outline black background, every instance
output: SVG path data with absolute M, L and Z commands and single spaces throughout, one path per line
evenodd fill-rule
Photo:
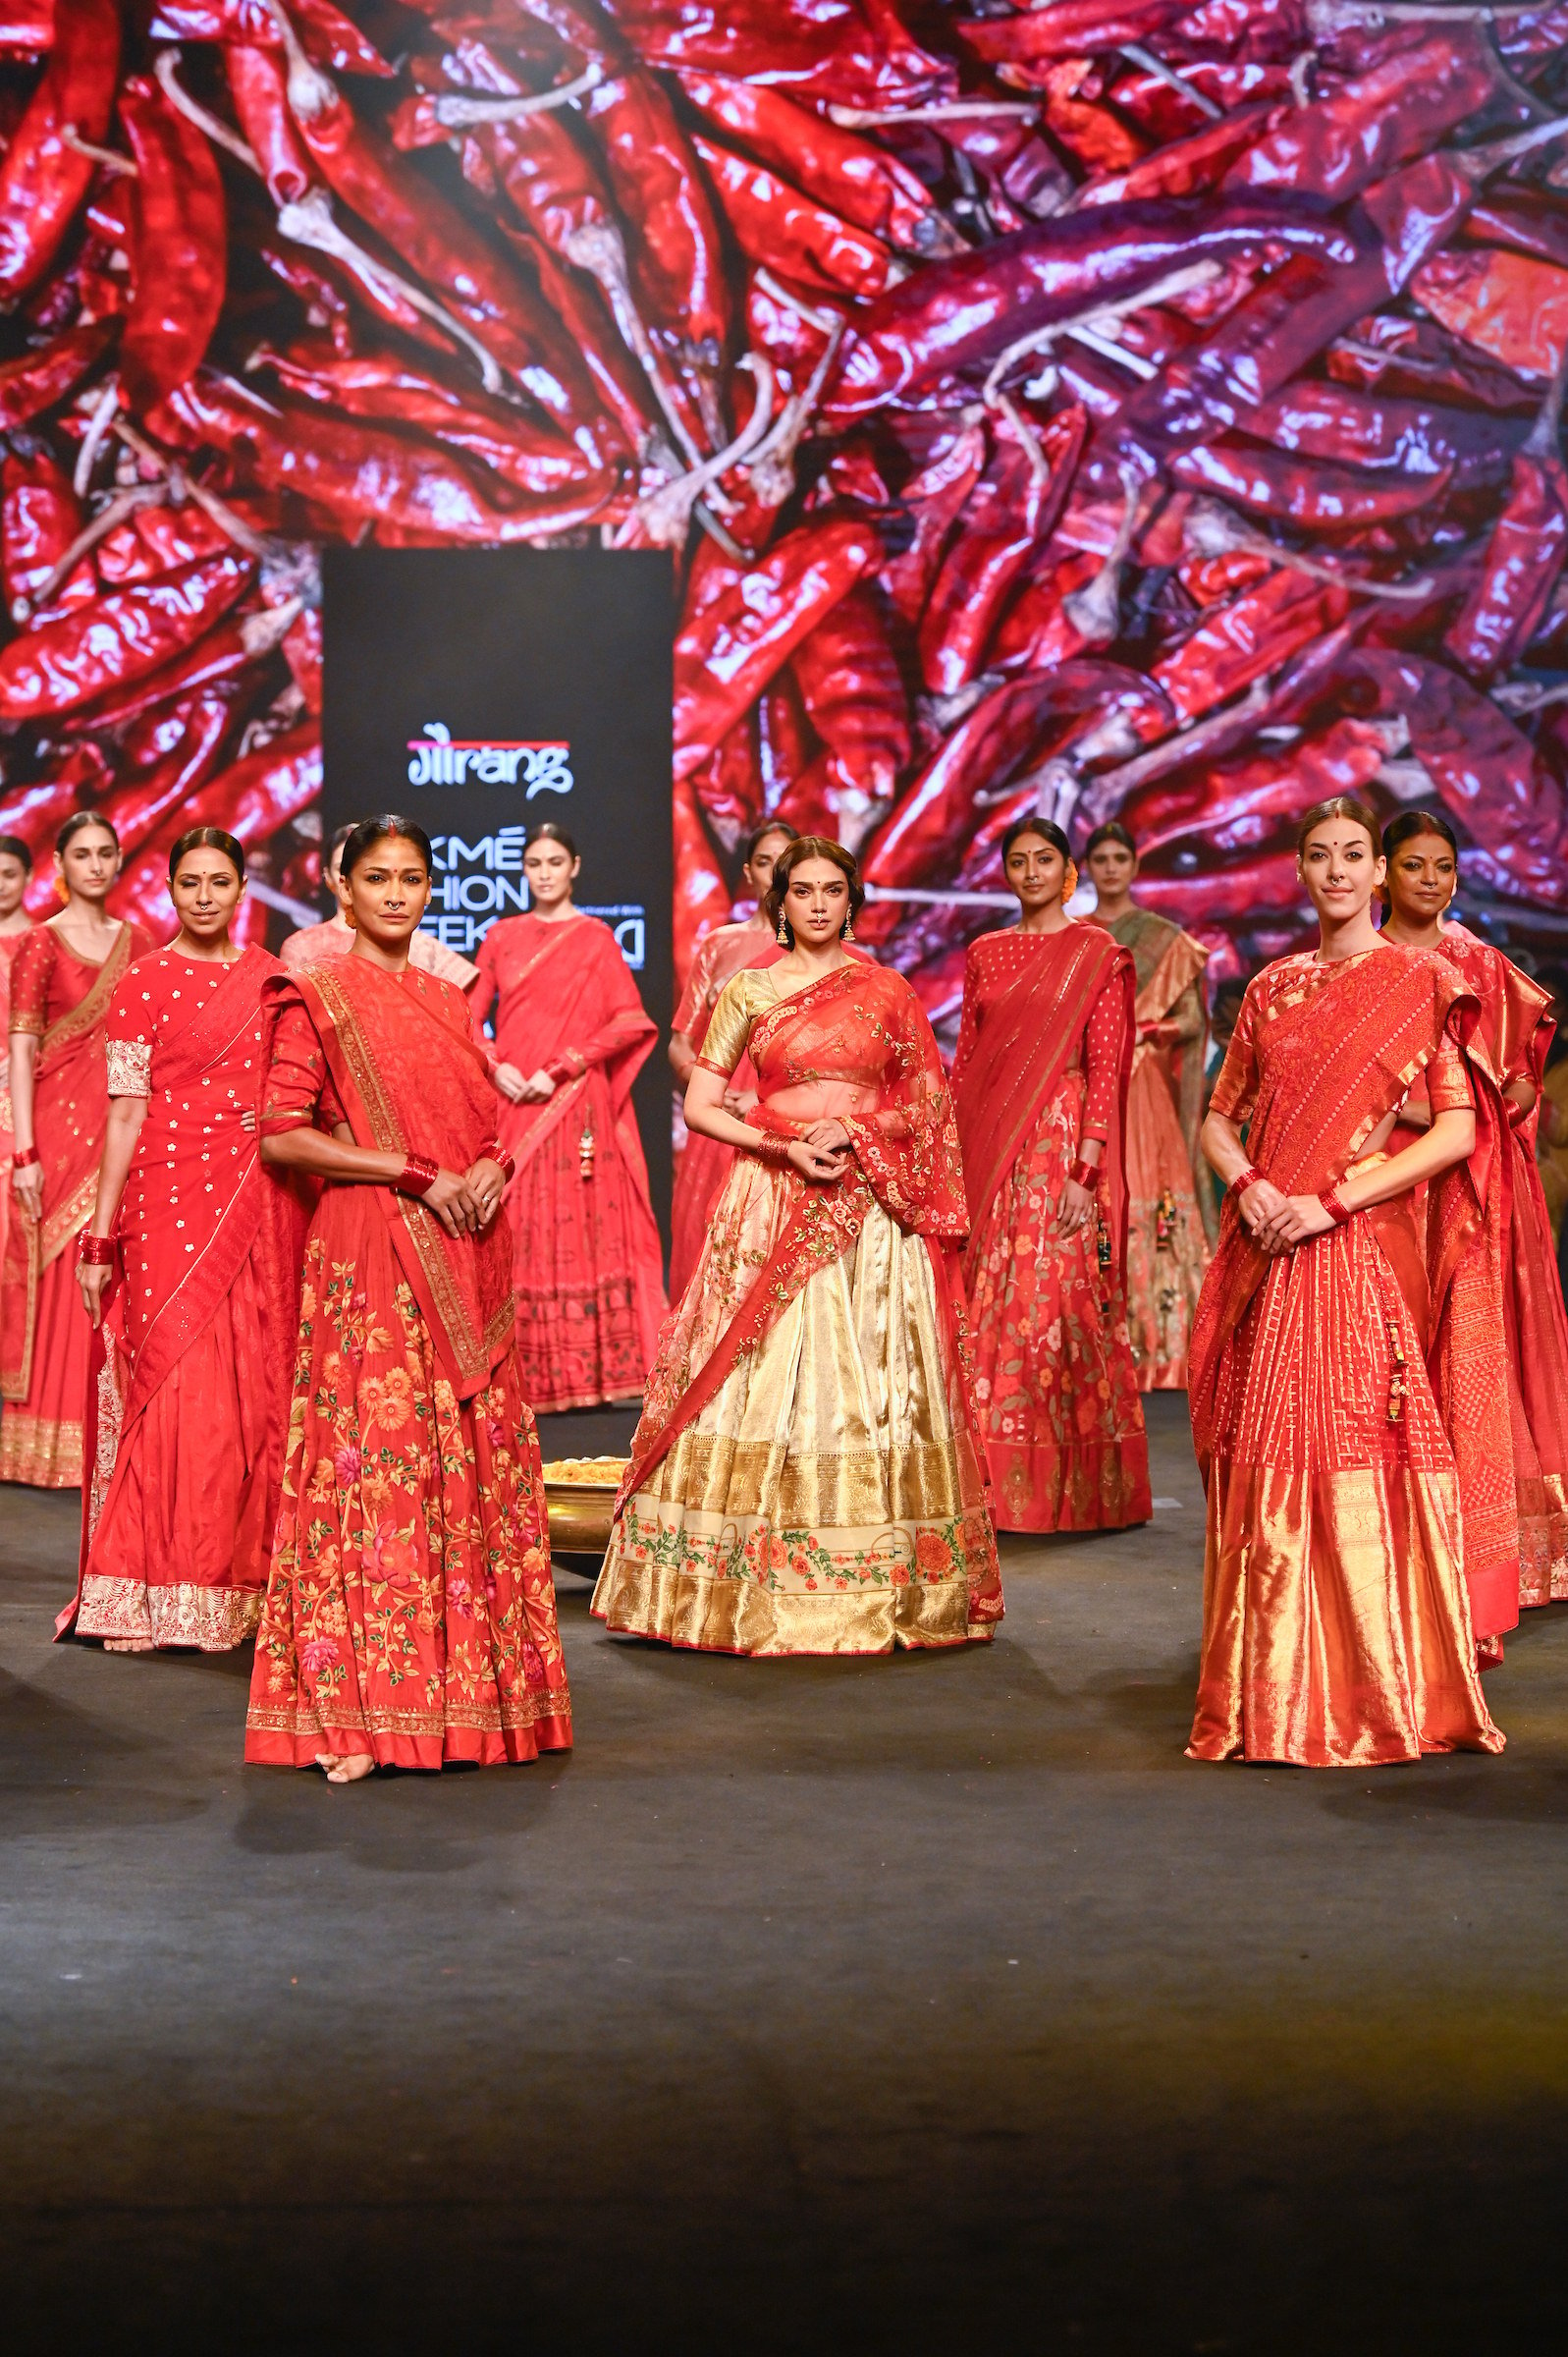
M 372 812 L 397 809 L 436 835 L 458 834 L 471 843 L 504 827 L 556 818 L 575 837 L 583 858 L 573 897 L 586 909 L 632 904 L 646 911 L 646 961 L 633 977 L 662 1037 L 635 1084 L 634 1097 L 660 1227 L 668 1233 L 671 1184 L 671 1081 L 663 1051 L 673 1011 L 672 684 L 674 603 L 671 560 L 661 552 L 588 549 L 415 550 L 329 547 L 324 553 L 324 823 L 326 832 Z M 409 786 L 407 743 L 439 721 L 459 740 L 567 740 L 570 749 L 573 790 L 526 797 L 522 785 Z

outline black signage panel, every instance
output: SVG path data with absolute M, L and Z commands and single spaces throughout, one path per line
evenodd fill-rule
M 672 1014 L 672 656 L 675 616 L 671 559 L 657 551 L 328 548 L 324 553 L 324 821 L 327 831 L 379 810 L 399 810 L 427 828 L 438 867 L 426 929 L 470 958 L 491 924 L 529 905 L 521 855 L 527 827 L 549 817 L 563 822 L 582 850 L 576 902 L 613 927 L 649 1013 L 667 1036 Z M 661 1042 L 636 1082 L 636 1105 L 660 1225 L 668 1231 L 671 1162 L 670 1081 Z

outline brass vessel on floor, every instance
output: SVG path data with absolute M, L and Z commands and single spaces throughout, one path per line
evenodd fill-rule
M 615 1496 L 629 1459 L 622 1457 L 578 1457 L 553 1460 L 543 1465 L 552 1551 L 602 1555 L 609 1541 Z

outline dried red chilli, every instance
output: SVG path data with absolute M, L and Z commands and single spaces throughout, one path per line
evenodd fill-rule
M 50 266 L 89 190 L 97 168 L 76 141 L 102 142 L 107 135 L 117 86 L 121 32 L 120 12 L 114 0 L 56 0 L 53 41 L 43 74 L 0 164 L 0 299 L 12 302 L 34 287 Z
M 199 561 L 161 579 L 111 591 L 41 625 L 0 650 L 0 721 L 14 722 L 71 711 L 114 687 L 145 677 L 200 636 L 243 595 L 254 573 L 249 560 L 233 555 Z
M 133 294 L 121 340 L 120 362 L 126 393 L 135 407 L 146 411 L 189 376 L 204 356 L 221 313 L 226 284 L 227 229 L 223 187 L 211 149 L 200 130 L 171 105 L 156 82 L 135 76 L 120 87 L 119 112 L 136 168 L 131 209 Z

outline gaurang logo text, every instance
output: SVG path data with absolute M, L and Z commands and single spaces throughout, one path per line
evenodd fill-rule
M 524 786 L 527 800 L 544 792 L 566 794 L 573 790 L 569 743 L 560 740 L 457 740 L 442 723 L 425 723 L 423 739 L 408 740 L 406 749 L 414 756 L 407 765 L 408 784 L 417 787 L 461 785 L 468 780 L 487 785 Z

